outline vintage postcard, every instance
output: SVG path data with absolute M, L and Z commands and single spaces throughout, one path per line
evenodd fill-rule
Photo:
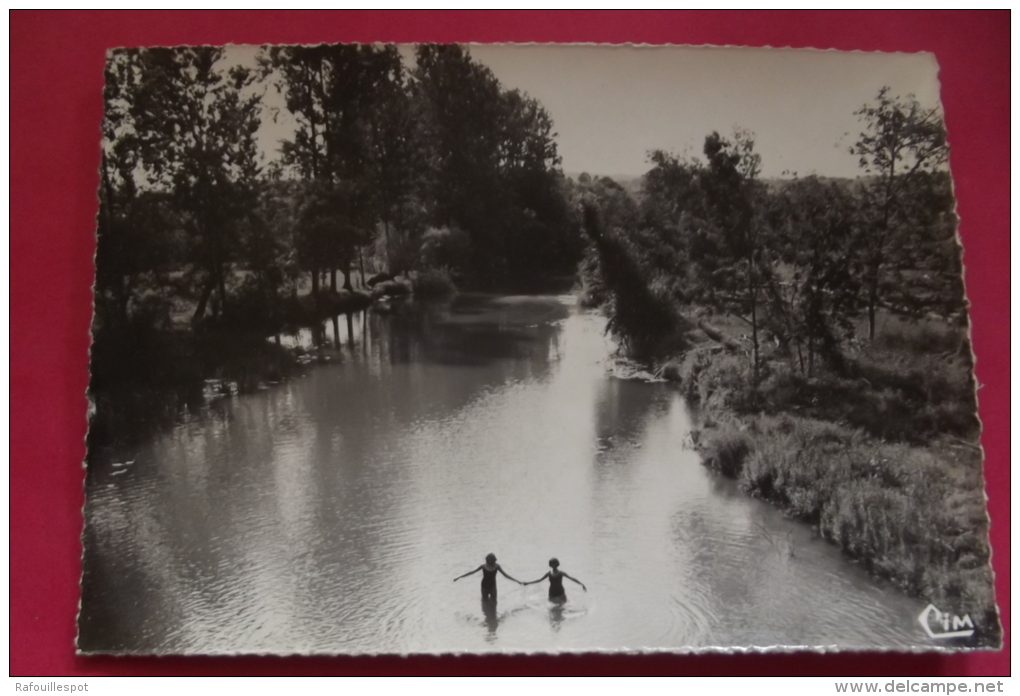
M 763 650 L 925 650 L 997 648 L 1002 638 L 994 596 L 967 304 L 936 62 L 932 55 L 674 46 L 339 44 L 115 49 L 108 53 L 105 80 L 78 651 L 88 654 L 308 654 Z

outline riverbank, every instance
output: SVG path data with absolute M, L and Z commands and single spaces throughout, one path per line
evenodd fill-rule
M 691 435 L 706 467 L 737 481 L 741 489 L 816 527 L 817 532 L 874 575 L 890 580 L 909 593 L 959 615 L 969 614 L 977 627 L 976 644 L 997 645 L 1001 632 L 992 595 L 982 462 L 969 348 L 964 330 L 934 322 L 906 323 L 886 316 L 883 331 L 873 345 L 862 345 L 849 356 L 848 376 L 838 376 L 819 367 L 811 378 L 790 371 L 788 361 L 765 359 L 758 388 L 750 387 L 748 358 L 742 353 L 736 328 L 713 316 L 711 326 L 682 357 L 660 363 L 658 374 L 678 384 L 698 414 L 698 429 Z

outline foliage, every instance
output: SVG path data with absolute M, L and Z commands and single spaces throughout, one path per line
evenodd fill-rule
M 650 287 L 626 244 L 617 233 L 606 229 L 599 207 L 594 202 L 587 202 L 583 207 L 584 230 L 591 242 L 597 259 L 599 277 L 607 289 L 605 305 L 609 318 L 607 328 L 621 338 L 630 355 L 639 359 L 650 359 L 667 351 L 679 351 L 685 342 L 683 334 L 690 327 L 674 310 L 669 300 Z
M 456 291 L 456 287 L 447 268 L 441 267 L 437 268 L 431 268 L 417 272 L 412 279 L 412 288 L 415 295 L 420 298 L 436 298 L 449 296 Z
M 869 250 L 867 262 L 867 304 L 869 320 L 869 337 L 874 339 L 876 310 L 880 301 L 883 274 L 891 254 L 905 248 L 900 242 L 909 236 L 904 232 L 912 227 L 931 225 L 931 213 L 950 225 L 952 193 L 945 187 L 933 187 L 930 180 L 948 161 L 948 148 L 944 126 L 938 108 L 923 109 L 912 96 L 902 98 L 893 96 L 888 87 L 882 87 L 874 101 L 861 107 L 856 113 L 865 127 L 850 152 L 858 156 L 861 169 L 873 177 L 864 209 L 871 212 L 871 218 L 865 228 Z
M 709 313 L 738 317 L 749 329 L 740 339 L 748 348 L 751 387 L 764 379 L 765 354 L 774 350 L 787 357 L 803 375 L 814 375 L 818 356 L 835 372 L 847 372 L 846 351 L 856 344 L 857 317 L 867 313 L 869 337 L 875 337 L 878 306 L 918 319 L 930 314 L 951 318 L 959 317 L 965 305 L 950 182 L 943 167 L 946 153 L 943 127 L 936 111 L 921 109 L 914 100 L 895 99 L 883 88 L 875 102 L 857 112 L 866 127 L 854 149 L 867 175 L 854 184 L 811 177 L 766 183 L 759 178 L 761 163 L 751 134 L 738 130 L 731 139 L 712 132 L 705 140 L 703 161 L 654 150 L 649 156 L 652 167 L 644 178 L 637 219 L 631 214 L 615 233 L 616 240 L 628 251 L 650 295 L 669 299 L 676 314 Z M 592 246 L 581 266 L 585 300 L 613 312 L 613 290 L 601 275 L 597 250 Z M 595 197 L 604 209 L 610 199 L 604 195 Z
M 164 49 L 140 49 L 126 54 L 137 72 L 138 88 L 129 105 L 134 131 L 140 144 L 141 162 L 149 186 L 170 190 L 186 237 L 186 260 L 200 275 L 202 288 L 194 319 L 202 320 L 213 289 L 219 288 L 219 309 L 227 307 L 226 280 L 230 265 L 238 259 L 241 233 L 255 199 L 255 185 L 259 170 L 255 137 L 260 121 L 260 96 L 242 91 L 255 78 L 245 67 L 222 67 L 223 49 L 210 47 Z
M 677 309 L 696 304 L 738 316 L 751 328 L 751 380 L 758 381 L 761 363 L 759 334 L 765 286 L 772 280 L 776 262 L 772 255 L 770 218 L 775 204 L 766 187 L 758 179 L 761 158 L 755 153 L 753 136 L 745 132 L 737 132 L 732 141 L 713 133 L 706 138 L 704 152 L 708 162 L 682 160 L 659 150 L 649 155 L 655 166 L 645 177 L 644 194 L 636 220 L 628 219 L 617 236 L 630 246 L 637 270 L 633 282 L 643 281 L 654 296 L 671 301 Z M 601 289 L 595 263 L 586 260 L 590 284 L 605 297 L 613 295 Z M 623 327 L 626 320 L 620 319 L 612 325 Z M 611 310 L 612 318 L 621 312 Z
M 704 462 L 707 467 L 726 477 L 735 479 L 741 474 L 746 460 L 752 452 L 754 443 L 747 433 L 734 426 L 730 426 L 720 429 L 714 429 L 706 434 L 706 440 L 701 448 L 704 454 Z
M 98 236 L 95 333 L 100 365 L 116 346 L 146 354 L 121 362 L 126 373 L 92 380 L 95 397 L 137 378 L 149 384 L 150 360 L 184 364 L 184 353 L 166 356 L 157 340 L 141 340 L 145 330 L 165 332 L 160 340 L 188 345 L 214 333 L 271 336 L 283 327 L 317 319 L 338 307 L 371 302 L 370 294 L 354 289 L 355 266 L 364 284 L 366 262 L 407 279 L 392 288 L 406 292 L 413 277 L 420 293 L 447 293 L 456 286 L 532 288 L 553 274 L 572 274 L 582 251 L 580 225 L 568 202 L 568 186 L 560 170 L 551 118 L 538 102 L 515 90 L 507 90 L 461 46 L 420 46 L 411 71 L 394 45 L 267 46 L 248 68 L 232 62 L 222 47 L 115 49 L 107 60 Z M 294 125 L 281 143 L 278 158 L 264 165 L 259 140 L 263 117 Z M 174 382 L 196 386 L 213 363 L 200 361 L 206 368 L 184 371 L 152 388 L 160 391 Z M 276 91 L 281 107 L 270 106 L 265 91 Z
M 471 284 L 485 287 L 506 283 L 511 277 L 533 279 L 552 273 L 571 272 L 577 263 L 579 248 L 571 243 L 569 211 L 562 190 L 562 176 L 550 117 L 538 102 L 515 90 L 505 90 L 489 69 L 474 61 L 462 45 L 419 45 L 411 85 L 417 119 L 417 135 L 426 163 L 426 196 L 430 227 L 463 229 L 470 240 L 470 262 L 453 268 Z
M 800 373 L 814 374 L 814 355 L 821 354 L 832 368 L 843 372 L 845 364 L 841 345 L 854 336 L 854 319 L 859 311 L 863 262 L 863 250 L 860 241 L 859 209 L 852 192 L 834 183 L 823 183 L 815 177 L 794 181 L 775 195 L 774 219 L 776 254 L 782 265 L 769 278 L 768 288 L 771 332 L 783 346 L 793 347 Z
M 768 207 L 771 201 L 766 189 L 758 180 L 761 166 L 760 156 L 755 153 L 753 136 L 745 132 L 737 132 L 732 142 L 713 133 L 705 139 L 704 153 L 708 161 L 706 173 L 701 178 L 709 224 L 718 240 L 719 253 L 714 260 L 717 264 L 711 275 L 714 287 L 722 291 L 715 295 L 717 304 L 742 317 L 751 327 L 753 380 L 756 384 L 760 377 L 759 303 L 761 291 L 773 271 L 769 246 Z
M 261 59 L 262 73 L 284 97 L 285 103 L 298 124 L 293 136 L 282 143 L 282 166 L 305 182 L 298 231 L 299 263 L 312 274 L 314 296 L 318 297 L 318 274 L 321 269 L 331 269 L 332 290 L 336 290 L 336 269 L 344 273 L 344 289 L 352 290 L 350 270 L 358 256 L 358 250 L 372 241 L 378 212 L 379 164 L 373 167 L 374 143 L 379 127 L 381 106 L 401 81 L 400 60 L 394 46 L 326 44 L 315 46 L 278 46 L 267 49 Z
M 583 216 L 586 209 L 590 210 L 589 215 L 596 215 L 590 220 L 617 240 L 631 238 L 638 226 L 639 216 L 637 204 L 618 183 L 607 177 L 592 177 L 586 173 L 579 176 L 578 180 L 567 182 L 567 194 L 575 207 L 574 214 L 582 218 L 576 224 L 580 229 L 583 225 Z M 581 292 L 581 303 L 591 306 L 608 306 L 612 296 L 612 288 L 606 285 L 601 268 L 599 248 L 592 244 L 591 231 L 584 233 L 588 241 L 588 247 L 579 267 L 579 272 L 583 285 Z M 635 259 L 639 264 L 642 259 Z

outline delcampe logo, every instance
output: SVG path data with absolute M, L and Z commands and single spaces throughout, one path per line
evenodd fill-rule
M 941 611 L 930 603 L 919 615 L 918 620 L 929 637 L 935 639 L 943 639 L 969 637 L 975 633 L 975 627 L 969 615 L 959 616 Z

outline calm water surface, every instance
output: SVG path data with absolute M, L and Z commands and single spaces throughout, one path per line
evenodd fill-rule
M 87 476 L 85 566 L 79 646 L 84 651 L 209 653 L 525 651 L 752 646 L 904 647 L 925 644 L 916 618 L 923 606 L 847 563 L 832 546 L 702 467 L 690 445 L 690 413 L 670 386 L 615 376 L 602 319 L 575 309 L 571 298 L 460 296 L 447 305 L 401 306 L 353 315 L 283 340 L 291 344 L 339 346 L 339 356 L 299 378 L 249 396 L 222 398 L 200 415 L 134 449 L 97 452 Z M 588 586 L 587 594 L 568 581 L 566 607 L 549 606 L 546 584 L 522 588 L 500 577 L 497 610 L 482 611 L 478 574 L 453 584 L 452 578 L 477 566 L 491 550 L 508 573 L 526 581 L 542 576 L 552 555 Z

